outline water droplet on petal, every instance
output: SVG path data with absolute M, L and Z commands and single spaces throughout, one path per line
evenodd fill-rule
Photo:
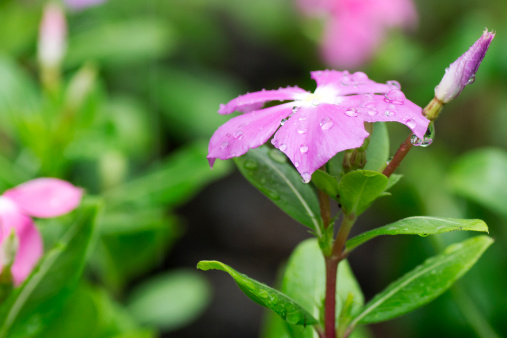
M 303 121 L 307 119 L 306 118 L 305 116 L 301 116 L 300 118 L 299 116 L 299 121 Z
M 388 105 L 388 106 L 385 112 L 384 111 L 384 115 L 387 117 L 390 117 L 395 115 L 395 106 L 393 105 Z
M 256 170 L 258 167 L 258 165 L 256 161 L 249 159 L 244 164 L 244 168 L 250 170 Z
M 353 83 L 353 81 L 349 73 L 348 72 L 346 73 L 344 72 L 342 77 L 341 80 L 341 84 L 347 86 L 352 85 Z
M 280 125 L 284 126 L 283 125 L 289 120 L 289 117 L 282 119 L 280 123 Z
M 303 127 L 299 126 L 301 127 L 298 127 L 297 132 L 300 134 L 305 134 L 307 131 L 307 129 Z
M 370 116 L 374 116 L 377 115 L 378 111 L 374 103 L 372 102 L 365 105 L 365 108 L 368 109 L 368 113 Z
M 328 117 L 324 117 L 320 122 L 321 129 L 324 130 L 329 130 L 333 125 L 333 121 Z
M 400 90 L 401 88 L 401 86 L 399 82 L 394 80 L 390 80 L 392 81 L 387 81 L 387 85 L 391 88 L 389 89 L 395 89 Z
M 242 130 L 238 129 L 234 131 L 233 136 L 233 137 L 237 139 L 238 138 L 240 138 L 241 139 L 243 135 L 244 134 Z
M 415 121 L 410 119 L 409 118 L 406 122 L 406 124 L 409 128 L 413 130 L 414 128 L 415 130 L 416 125 L 417 125 Z
M 348 108 L 345 112 L 346 115 L 350 117 L 356 117 L 358 116 L 357 109 L 353 108 Z
M 292 111 L 293 113 L 297 113 L 300 107 L 298 106 L 294 106 L 293 108 L 292 106 Z
M 411 137 L 411 144 L 415 146 L 419 146 L 421 145 L 423 141 L 414 134 Z
M 226 142 L 222 142 L 220 146 L 222 150 L 226 149 L 229 145 L 229 143 L 225 141 Z
M 285 144 L 281 144 L 279 147 L 280 150 L 284 152 L 287 148 L 287 145 Z
M 320 104 L 320 100 L 317 99 L 313 99 L 311 102 L 312 105 L 314 106 L 318 106 Z
M 368 80 L 368 76 L 363 72 L 355 72 L 352 76 L 353 81 L 357 83 L 362 83 Z
M 300 164 L 298 164 L 300 163 L 296 161 L 294 164 L 295 167 L 298 168 Z
M 469 85 L 469 84 L 473 84 L 475 81 L 475 74 L 472 74 L 469 79 L 468 79 L 466 84 Z
M 309 173 L 305 172 L 301 175 L 303 183 L 309 183 L 311 180 L 311 175 Z
M 361 99 L 363 106 L 367 106 L 366 105 L 375 101 L 374 96 L 374 95 L 369 93 L 367 94 L 363 94 L 361 98 Z
M 424 137 L 422 141 L 421 147 L 426 147 L 432 144 L 433 141 L 435 136 L 435 128 L 433 123 L 431 123 L 428 127 L 427 131 L 425 133 Z
M 395 89 L 394 90 L 390 90 L 389 92 L 385 94 L 384 99 L 385 102 L 391 103 L 399 105 L 403 104 L 405 100 L 405 96 L 403 92 L 399 90 Z
M 303 154 L 308 152 L 308 146 L 304 144 L 300 146 L 300 152 Z

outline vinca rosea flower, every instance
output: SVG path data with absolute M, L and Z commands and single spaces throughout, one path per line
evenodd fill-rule
M 380 45 L 388 28 L 413 26 L 417 20 L 415 8 L 411 0 L 297 0 L 301 8 L 307 15 L 325 17 L 326 21 L 321 47 L 322 55 L 324 59 L 329 65 L 346 68 L 357 67 L 366 61 Z
M 435 89 L 435 97 L 443 103 L 447 103 L 455 98 L 459 95 L 466 85 L 473 83 L 475 80 L 475 75 L 488 49 L 491 42 L 495 36 L 495 33 L 490 32 L 486 29 L 478 40 L 461 56 L 445 70 L 445 74 L 440 83 Z
M 42 238 L 30 217 L 49 218 L 59 216 L 74 210 L 80 202 L 82 195 L 82 190 L 73 186 L 69 183 L 55 178 L 39 178 L 27 182 L 5 192 L 0 198 L 0 246 L 12 245 L 10 238 L 13 230 L 17 240 L 15 257 L 11 268 L 14 284 L 19 285 L 29 274 L 41 256 L 43 251 Z M 0 259 L 0 272 L 4 263 Z
M 318 83 L 315 92 L 311 93 L 297 87 L 280 88 L 276 90 L 266 90 L 242 95 L 221 106 L 218 112 L 223 115 L 237 111 L 245 113 L 229 120 L 215 132 L 210 140 L 207 157 L 211 166 L 217 158 L 224 160 L 243 155 L 250 149 L 258 147 L 268 141 L 274 133 L 272 144 L 281 151 L 286 154 L 301 175 L 305 183 L 310 181 L 312 173 L 341 151 L 360 147 L 369 134 L 364 127 L 364 122 L 394 121 L 402 123 L 409 127 L 417 137 L 423 137 L 430 122 L 422 115 L 422 109 L 412 102 L 406 99 L 397 81 L 390 81 L 386 84 L 377 83 L 369 79 L 365 73 L 359 72 L 351 74 L 346 71 L 325 70 L 312 72 L 311 76 Z M 262 109 L 264 103 L 275 100 L 288 102 Z
M 38 45 L 38 55 L 39 63 L 45 67 L 50 68 L 57 67 L 61 62 L 65 54 L 66 48 L 67 24 L 63 10 L 60 5 L 53 3 L 49 3 L 44 9 L 44 11 L 40 25 Z

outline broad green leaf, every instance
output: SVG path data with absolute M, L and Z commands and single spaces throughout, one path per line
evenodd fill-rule
M 357 216 L 367 209 L 372 202 L 384 192 L 388 182 L 388 178 L 382 174 L 374 171 L 364 170 L 355 170 L 344 175 L 339 184 L 340 201 L 344 213 L 349 214 L 353 213 Z
M 196 267 L 206 271 L 212 269 L 220 270 L 228 273 L 233 278 L 240 289 L 251 299 L 260 305 L 272 310 L 288 323 L 296 325 L 303 325 L 303 326 L 316 324 L 317 320 L 300 305 L 290 298 L 282 293 L 261 283 L 254 280 L 243 274 L 239 273 L 230 267 L 218 261 L 200 261 Z
M 316 318 L 320 318 L 325 297 L 325 264 L 323 256 L 316 239 L 308 239 L 298 245 L 291 255 L 287 264 L 282 282 L 281 291 L 285 294 L 293 299 Z M 339 266 L 337 281 L 336 304 L 338 317 L 342 311 L 347 298 L 352 296 L 352 304 L 348 311 L 357 312 L 362 306 L 364 302 L 364 297 L 347 261 L 342 261 Z M 314 332 L 313 328 L 303 328 L 288 325 L 288 330 L 292 337 L 314 337 Z
M 437 234 L 454 231 L 471 231 L 488 232 L 488 228 L 485 222 L 481 220 L 475 219 L 467 219 L 442 218 L 421 216 L 416 216 L 403 219 L 393 223 L 368 231 L 348 240 L 346 244 L 347 250 L 350 251 L 362 244 L 380 235 L 417 235 L 424 236 Z
M 139 323 L 152 327 L 156 327 L 163 330 L 174 330 L 187 325 L 197 318 L 204 310 L 209 303 L 211 296 L 211 291 L 207 282 L 201 275 L 191 271 L 181 269 L 172 271 L 163 275 L 159 275 L 145 282 L 133 290 L 131 295 L 128 296 L 127 307 L 128 313 Z
M 98 208 L 96 202 L 87 202 L 78 211 L 78 219 L 68 229 L 55 247 L 45 254 L 35 269 L 22 285 L 16 289 L 0 307 L 0 337 L 17 337 L 36 336 L 55 316 L 69 295 L 77 286 L 83 270 L 92 239 L 95 227 L 95 220 Z
M 258 148 L 249 150 L 245 155 L 234 159 L 241 173 L 258 189 L 275 203 L 279 207 L 285 212 L 297 221 L 310 228 L 319 231 L 322 223 L 317 193 L 310 184 L 303 183 L 299 174 L 282 152 L 274 149 L 270 149 L 266 146 L 262 146 Z
M 339 191 L 339 182 L 336 178 L 321 170 L 316 170 L 312 175 L 312 181 L 319 189 L 323 191 L 333 199 L 338 199 Z
M 222 177 L 229 172 L 229 165 L 226 163 L 216 163 L 212 171 L 206 161 L 207 149 L 207 144 L 203 142 L 197 142 L 193 144 L 185 147 L 172 154 L 160 165 L 146 174 L 140 177 L 115 188 L 109 190 L 104 193 L 106 204 L 109 210 L 122 206 L 135 204 L 143 207 L 161 205 L 168 207 L 173 207 L 181 204 L 188 200 L 208 183 Z
M 373 124 L 373 130 L 369 144 L 366 151 L 366 157 L 367 161 L 364 169 L 369 170 L 380 172 L 386 167 L 387 160 L 389 159 L 389 137 L 387 128 L 385 123 L 378 122 Z
M 376 295 L 372 300 L 368 302 L 352 321 L 351 325 L 374 323 L 388 320 L 409 312 L 429 302 L 447 290 L 458 279 L 471 268 L 487 248 L 494 242 L 489 236 L 477 236 L 459 243 L 448 246 L 443 253 L 428 259 L 423 263 L 391 284 L 383 291 Z
M 398 174 L 391 174 L 391 175 L 388 179 L 388 183 L 385 189 L 385 191 L 386 191 L 390 190 L 393 186 L 397 184 L 403 176 L 404 175 Z
M 451 169 L 450 176 L 451 186 L 457 194 L 464 196 L 499 214 L 507 217 L 507 210 L 505 201 L 507 201 L 507 170 L 507 152 L 503 150 L 490 148 L 486 148 L 471 152 L 458 159 Z
M 118 21 L 109 20 L 98 24 L 86 26 L 85 28 L 72 34 L 70 38 L 68 52 L 65 59 L 65 65 L 73 67 L 79 66 L 88 61 L 95 61 L 108 66 L 115 66 L 119 65 L 124 66 L 145 61 L 149 61 L 167 55 L 174 47 L 174 42 L 173 33 L 167 23 L 156 18 L 140 18 Z

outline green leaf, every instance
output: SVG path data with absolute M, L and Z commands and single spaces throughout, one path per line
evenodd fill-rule
M 270 149 L 266 146 L 262 146 L 258 148 L 249 150 L 245 155 L 234 159 L 240 171 L 251 183 L 271 200 L 286 213 L 297 221 L 306 226 L 319 232 L 321 227 L 322 222 L 317 194 L 311 185 L 303 183 L 299 174 L 293 166 L 287 160 L 283 153 L 275 149 Z
M 312 175 L 312 181 L 319 189 L 323 191 L 333 199 L 338 199 L 339 191 L 339 182 L 336 178 L 321 170 L 316 170 Z
M 354 214 L 357 216 L 367 209 L 372 202 L 384 192 L 388 182 L 388 178 L 382 174 L 374 171 L 364 170 L 355 170 L 344 175 L 339 184 L 340 201 L 343 210 L 345 214 Z
M 505 203 L 507 200 L 507 189 L 504 188 L 507 186 L 507 153 L 503 150 L 490 148 L 486 148 L 471 152 L 459 158 L 452 168 L 450 174 L 450 180 L 452 188 L 456 193 L 465 197 L 503 216 L 507 217 L 507 209 Z
M 211 296 L 211 291 L 207 282 L 201 275 L 191 271 L 182 269 L 169 272 L 155 277 L 145 282 L 133 290 L 127 301 L 127 309 L 131 316 L 141 324 L 154 327 L 165 330 L 174 330 L 187 325 L 197 318 L 205 309 L 209 303 Z
M 95 227 L 95 221 L 98 209 L 97 202 L 87 202 L 78 211 L 78 219 L 70 226 L 56 246 L 43 256 L 39 263 L 22 285 L 15 290 L 0 308 L 0 337 L 17 337 L 36 336 L 39 331 L 53 319 L 69 295 L 77 286 L 83 270 L 92 239 Z
M 373 124 L 373 130 L 369 144 L 366 151 L 366 156 L 367 162 L 364 169 L 369 170 L 380 172 L 386 167 L 387 160 L 389 159 L 389 137 L 387 128 L 385 123 L 378 122 Z
M 446 248 L 444 252 L 427 260 L 413 270 L 391 284 L 364 306 L 360 313 L 354 319 L 350 325 L 374 323 L 388 320 L 409 312 L 429 302 L 447 290 L 458 279 L 471 268 L 487 248 L 494 242 L 489 236 L 476 236 L 460 243 L 454 244 Z
M 325 297 L 325 264 L 323 256 L 316 239 L 308 239 L 299 244 L 291 255 L 287 264 L 282 282 L 281 291 L 285 294 L 293 299 L 304 308 L 317 318 L 321 317 L 322 309 Z M 357 312 L 362 306 L 364 302 L 364 297 L 347 261 L 342 261 L 339 265 L 337 281 L 338 286 L 336 296 L 337 318 L 341 313 L 347 298 L 352 297 L 352 303 L 349 309 L 353 312 Z M 288 329 L 292 337 L 314 337 L 314 330 L 310 327 L 305 329 L 289 325 Z
M 208 183 L 222 177 L 229 172 L 230 166 L 226 163 L 216 163 L 212 171 L 206 161 L 207 149 L 207 143 L 201 142 L 197 142 L 189 146 L 183 148 L 174 153 L 161 164 L 150 172 L 140 177 L 115 188 L 109 190 L 104 193 L 108 210 L 122 206 L 132 206 L 132 204 L 144 208 L 148 206 L 163 205 L 166 207 L 173 207 L 183 203 L 192 197 Z
M 388 183 L 385 189 L 385 191 L 387 191 L 389 190 L 400 181 L 403 176 L 404 175 L 398 174 L 391 174 L 391 175 L 388 179 Z
M 488 227 L 484 221 L 476 219 L 467 220 L 466 219 L 443 218 L 420 216 L 406 218 L 390 224 L 368 231 L 348 240 L 346 244 L 347 250 L 350 251 L 362 244 L 380 235 L 417 235 L 424 236 L 454 231 L 471 231 L 488 232 Z
M 212 269 L 220 270 L 228 273 L 233 278 L 240 289 L 251 299 L 260 305 L 272 310 L 288 323 L 296 325 L 312 325 L 317 323 L 316 319 L 302 307 L 293 300 L 282 293 L 250 278 L 243 274 L 239 273 L 230 267 L 218 261 L 200 261 L 196 267 L 206 271 Z

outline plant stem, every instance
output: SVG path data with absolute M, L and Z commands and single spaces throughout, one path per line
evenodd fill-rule
M 326 282 L 325 305 L 325 338 L 336 338 L 336 298 L 337 280 L 338 264 L 343 258 L 342 254 L 347 238 L 356 218 L 354 214 L 344 215 L 338 234 L 334 242 L 331 255 L 325 257 L 326 271 Z
M 330 224 L 331 217 L 330 206 L 329 196 L 324 192 L 320 190 L 318 192 L 321 216 L 323 221 L 324 229 L 327 229 Z
M 396 170 L 401 163 L 401 162 L 405 157 L 413 146 L 411 142 L 411 139 L 412 135 L 409 135 L 407 139 L 402 143 L 396 152 L 393 158 L 384 170 L 383 173 L 385 176 L 390 177 L 392 173 Z

